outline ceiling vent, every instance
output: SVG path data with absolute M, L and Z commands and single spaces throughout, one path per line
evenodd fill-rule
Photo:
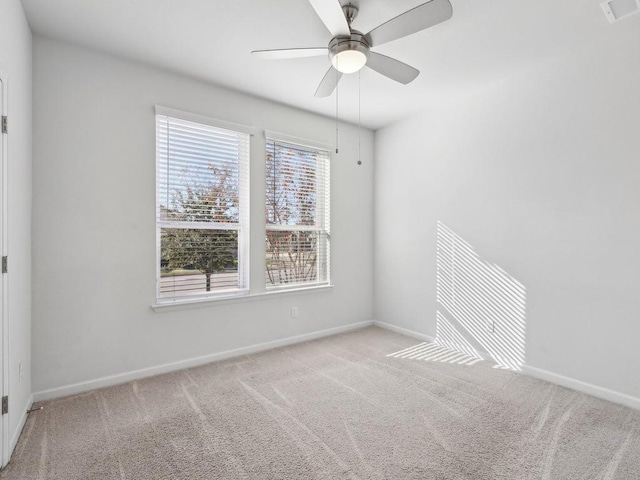
M 633 14 L 640 12 L 640 0 L 611 0 L 600 3 L 610 23 L 616 22 Z

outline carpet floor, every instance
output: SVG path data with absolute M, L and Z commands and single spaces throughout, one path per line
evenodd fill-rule
M 0 474 L 3 480 L 32 479 L 156 479 L 430 479 L 437 480 L 554 479 L 640 479 L 640 412 L 480 362 L 472 366 L 388 356 L 420 342 L 373 326 L 354 332 L 220 362 L 42 403 L 44 410 L 30 414 L 10 464 Z

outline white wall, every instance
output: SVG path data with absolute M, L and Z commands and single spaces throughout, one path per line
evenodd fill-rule
M 436 224 L 439 219 L 470 243 L 485 260 L 497 263 L 527 288 L 526 364 L 640 398 L 639 352 L 640 326 L 640 123 L 640 50 L 637 17 L 612 25 L 606 37 L 560 59 L 532 69 L 527 75 L 505 80 L 466 98 L 446 99 L 425 112 L 376 133 L 374 312 L 376 319 L 432 336 L 436 335 Z
M 332 282 L 336 287 L 330 291 L 301 293 L 244 302 L 216 304 L 189 309 L 155 312 L 149 307 L 155 301 L 155 103 L 245 125 L 332 143 L 335 128 L 332 120 L 63 43 L 35 37 L 34 56 L 33 354 L 33 383 L 35 392 L 116 374 L 372 319 L 373 133 L 363 131 L 362 166 L 357 165 L 357 129 L 352 126 L 342 125 L 340 152 L 332 161 Z M 259 134 L 252 139 L 252 203 L 253 273 L 260 269 L 264 236 L 263 137 Z M 290 307 L 298 306 L 299 318 L 290 319 Z
M 16 441 L 24 420 L 31 392 L 31 147 L 32 95 L 32 44 L 31 33 L 19 0 L 3 0 L 0 4 L 0 72 L 8 76 L 8 97 L 7 102 L 9 119 L 8 152 L 8 238 L 7 251 L 9 258 L 9 272 L 6 278 L 8 283 L 9 355 L 9 407 L 10 417 L 9 438 L 12 443 Z M 18 364 L 23 362 L 23 380 L 18 379 Z

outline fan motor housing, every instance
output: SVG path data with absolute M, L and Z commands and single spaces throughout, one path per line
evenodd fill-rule
M 342 36 L 334 37 L 330 42 L 328 46 L 329 54 L 329 59 L 332 60 L 339 53 L 349 50 L 358 51 L 364 54 L 368 60 L 370 51 L 370 47 L 366 40 L 364 35 L 360 32 L 353 30 L 350 36 Z

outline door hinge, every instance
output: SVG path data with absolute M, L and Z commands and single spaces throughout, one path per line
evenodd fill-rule
M 8 132 L 8 117 L 6 116 L 2 116 L 1 124 L 2 132 L 2 133 L 7 134 Z
M 3 256 L 2 259 L 2 273 L 7 273 L 8 271 L 8 258 L 7 256 Z
M 8 413 L 8 396 L 3 396 L 2 399 L 2 415 L 4 415 Z

